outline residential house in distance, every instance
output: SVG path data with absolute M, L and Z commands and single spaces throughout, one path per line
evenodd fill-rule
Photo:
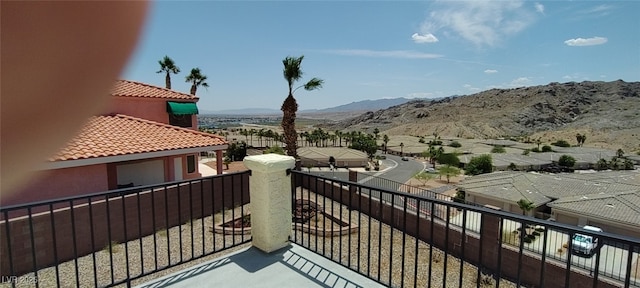
M 507 212 L 522 213 L 516 202 L 521 199 L 526 199 L 534 203 L 535 209 L 529 213 L 539 218 L 548 219 L 567 224 L 580 226 L 589 225 L 599 227 L 608 232 L 640 238 L 640 231 L 636 228 L 640 226 L 640 170 L 626 170 L 624 171 L 610 171 L 587 173 L 567 173 L 551 174 L 531 172 L 502 171 L 474 176 L 464 180 L 460 187 L 466 193 L 466 201 L 482 205 L 488 205 Z
M 55 155 L 40 167 L 37 177 L 19 193 L 3 202 L 3 206 L 79 195 L 135 186 L 155 184 L 202 177 L 198 169 L 198 157 L 201 152 L 215 151 L 219 175 L 222 171 L 222 151 L 227 148 L 227 142 L 222 138 L 215 135 L 199 132 L 197 128 L 197 97 L 150 85 L 131 81 L 121 80 L 116 82 L 111 94 L 110 104 L 105 114 L 91 117 L 80 132 L 72 139 Z

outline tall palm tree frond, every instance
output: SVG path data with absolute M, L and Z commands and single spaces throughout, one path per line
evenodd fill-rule
M 171 89 L 171 83 L 170 74 L 176 74 L 180 72 L 180 71 L 179 67 L 177 67 L 172 59 L 165 55 L 163 59 L 158 61 L 159 65 L 160 65 L 161 69 L 156 72 L 159 73 L 166 73 L 165 80 L 165 84 L 167 89 Z
M 321 88 L 324 82 L 322 79 L 316 78 L 312 78 L 311 80 L 304 85 L 304 89 L 308 91 L 309 91 Z
M 161 67 L 162 68 L 156 72 L 159 73 L 165 73 L 163 72 L 169 73 L 176 74 L 180 72 L 180 68 L 176 66 L 174 61 L 169 57 L 165 55 L 163 59 L 158 61 L 158 62 Z
M 209 87 L 209 83 L 205 82 L 207 80 L 207 76 L 202 74 L 199 68 L 193 68 L 190 74 L 185 77 L 185 81 L 192 84 L 190 94 L 195 95 L 199 86 L 206 87 L 204 88 Z
M 293 57 L 289 56 L 284 59 L 283 62 L 284 67 L 283 71 L 283 75 L 285 79 L 288 83 L 290 92 L 291 92 L 294 83 L 302 77 L 303 73 L 300 67 L 304 57 L 303 55 L 299 57 Z

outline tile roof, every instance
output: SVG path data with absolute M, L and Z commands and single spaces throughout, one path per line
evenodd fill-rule
M 142 83 L 133 81 L 125 80 L 118 80 L 112 89 L 111 94 L 113 96 L 135 97 L 152 98 L 177 99 L 182 99 L 195 100 L 199 99 L 198 97 L 191 95 L 174 91 L 169 89 L 164 88 Z
M 584 215 L 594 216 L 620 223 L 630 224 L 636 226 L 640 225 L 640 190 L 616 193 L 603 193 L 593 194 L 563 198 L 548 204 L 548 206 L 558 210 L 562 210 Z
M 225 140 L 215 135 L 169 125 L 119 114 L 108 116 L 95 116 L 90 118 L 81 131 L 57 154 L 49 159 L 49 161 L 60 161 L 82 159 L 162 151 L 191 148 L 216 146 L 228 144 Z

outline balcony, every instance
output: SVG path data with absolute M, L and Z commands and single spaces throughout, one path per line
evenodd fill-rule
M 137 187 L 0 209 L 0 242 L 2 287 L 110 287 L 114 286 L 165 287 L 229 286 L 254 287 L 373 287 L 377 286 L 406 287 L 640 287 L 640 240 L 606 233 L 587 233 L 572 226 L 457 203 L 444 199 L 405 193 L 289 170 L 282 166 L 250 167 L 252 171 L 151 186 Z M 602 245 L 591 255 L 574 255 L 570 239 L 576 232 L 600 238 Z M 229 234 L 216 233 L 216 224 L 230 223 L 250 216 L 254 219 L 228 226 Z M 293 218 L 301 209 L 313 210 L 305 217 Z M 252 230 L 250 234 L 243 233 L 250 225 Z M 358 179 L 354 172 L 349 179 Z

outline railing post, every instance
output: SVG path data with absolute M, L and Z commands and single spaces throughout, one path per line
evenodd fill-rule
M 267 154 L 244 157 L 244 165 L 251 170 L 249 185 L 250 190 L 252 241 L 253 246 L 267 253 L 275 251 L 288 245 L 292 224 L 292 204 L 290 175 L 286 171 L 294 167 L 296 161 L 293 157 L 274 154 Z
M 481 244 L 485 247 L 478 247 L 483 254 L 481 258 L 483 263 L 479 263 L 479 267 L 487 267 L 491 270 L 496 271 L 502 267 L 499 267 L 500 260 L 494 255 L 500 255 L 497 250 L 502 249 L 500 239 L 501 235 L 500 218 L 496 216 L 485 213 L 482 213 L 481 218 L 482 223 L 481 226 L 480 236 L 483 240 Z

